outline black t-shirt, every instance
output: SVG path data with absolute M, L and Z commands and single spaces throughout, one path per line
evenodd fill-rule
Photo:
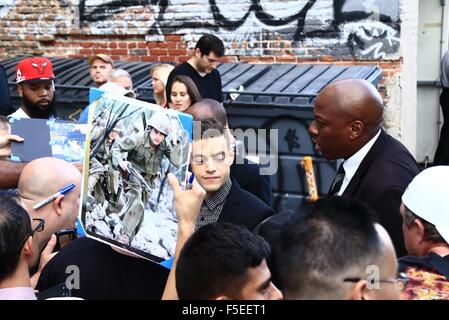
M 203 99 L 204 98 L 208 98 L 213 99 L 220 102 L 223 102 L 221 77 L 218 71 L 215 69 L 210 73 L 205 75 L 204 77 L 198 74 L 198 73 L 188 62 L 184 62 L 173 69 L 169 75 L 166 87 L 168 88 L 173 79 L 177 75 L 182 75 L 189 76 L 193 81 L 196 85 Z M 169 93 L 167 90 L 167 101 L 170 101 Z
M 88 300 L 103 299 L 140 299 L 157 300 L 161 299 L 162 295 L 169 272 L 169 270 L 157 264 L 147 260 L 124 255 L 113 250 L 109 245 L 85 237 L 76 240 L 66 246 L 46 265 L 41 274 L 36 289 L 42 291 L 66 282 L 67 277 L 74 274 L 68 266 L 75 266 L 79 268 L 79 289 L 72 290 L 72 296 Z
M 434 253 L 430 253 L 429 255 L 417 257 L 418 256 L 405 256 L 398 259 L 398 272 L 406 272 L 410 268 L 432 271 L 441 274 L 443 274 L 442 270 L 439 270 L 435 264 L 435 260 L 441 260 L 446 261 L 446 263 L 449 267 L 449 255 L 442 257 L 440 257 Z

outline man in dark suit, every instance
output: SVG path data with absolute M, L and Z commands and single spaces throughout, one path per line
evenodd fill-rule
M 218 120 L 212 118 L 200 122 L 196 122 L 193 133 L 191 168 L 198 182 L 206 192 L 206 197 L 201 207 L 200 213 L 196 224 L 196 228 L 200 227 L 207 224 L 217 222 L 229 222 L 244 226 L 250 230 L 254 229 L 256 225 L 268 217 L 274 214 L 273 210 L 255 196 L 240 188 L 237 182 L 230 178 L 230 167 L 234 159 L 234 155 L 230 149 L 230 142 L 228 133 Z M 200 129 L 196 124 L 200 124 Z
M 238 150 L 230 150 L 235 152 L 235 158 L 230 169 L 230 176 L 237 181 L 241 188 L 249 192 L 257 197 L 270 207 L 272 206 L 272 189 L 270 176 L 261 174 L 261 166 L 246 158 L 243 154 L 239 153 Z M 185 112 L 193 116 L 197 120 L 204 120 L 211 118 L 218 120 L 225 129 L 229 130 L 226 111 L 222 104 L 215 100 L 211 99 L 204 99 L 194 104 L 187 110 Z M 232 144 L 236 143 L 235 139 L 228 130 L 229 138 L 229 139 L 233 140 Z
M 324 155 L 329 160 L 341 159 L 345 161 L 341 164 L 329 191 L 329 195 L 344 195 L 357 198 L 369 204 L 377 213 L 381 223 L 389 233 L 393 241 L 398 257 L 406 254 L 402 233 L 402 223 L 399 213 L 401 197 L 405 189 L 419 170 L 414 158 L 402 144 L 387 134 L 381 127 L 383 120 L 383 101 L 375 87 L 365 80 L 355 79 L 346 79 L 329 85 L 322 90 L 316 99 L 314 109 L 314 119 L 309 128 L 316 150 Z

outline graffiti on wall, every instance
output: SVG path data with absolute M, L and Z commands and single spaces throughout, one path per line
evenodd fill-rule
M 334 22 L 339 25 L 340 39 L 346 39 L 352 55 L 362 59 L 385 59 L 389 54 L 393 54 L 399 51 L 400 37 L 399 1 L 382 0 L 349 1 L 345 0 L 334 0 Z
M 333 53 L 337 55 L 339 50 L 360 59 L 377 59 L 384 58 L 399 51 L 400 39 L 399 0 L 287 0 L 196 0 L 194 6 L 192 0 L 137 0 L 125 1 L 117 0 L 105 1 L 99 6 L 97 1 L 81 0 L 79 4 L 80 21 L 83 26 L 103 23 L 117 13 L 121 13 L 134 6 L 150 6 L 155 15 L 147 27 L 148 34 L 190 34 L 192 29 L 219 33 L 225 41 L 234 42 L 242 41 L 249 42 L 261 42 L 277 39 L 277 33 L 282 39 L 300 42 L 306 39 L 319 40 L 338 49 Z M 235 50 L 234 54 L 248 54 L 248 50 Z
M 157 7 L 154 11 L 158 13 L 155 18 L 155 27 L 151 29 L 164 29 L 172 31 L 178 28 L 188 29 L 201 28 L 206 28 L 216 30 L 223 29 L 227 31 L 235 31 L 242 27 L 252 13 L 255 19 L 267 27 L 276 27 L 289 25 L 293 22 L 297 26 L 292 38 L 299 40 L 302 36 L 304 28 L 305 17 L 317 0 L 300 1 L 288 1 L 295 5 L 292 6 L 294 13 L 287 16 L 279 16 L 268 11 L 264 0 L 247 0 L 236 2 L 238 10 L 229 10 L 229 2 L 217 0 L 209 0 L 201 7 L 209 9 L 203 15 L 212 15 L 211 19 L 193 19 L 198 13 L 192 12 L 192 17 L 187 16 L 183 19 L 168 20 L 165 14 L 170 6 L 175 9 L 174 13 L 180 6 L 186 12 L 184 5 L 192 2 L 190 1 L 183 1 L 153 0 L 147 1 L 143 0 L 123 1 L 116 0 L 107 2 L 100 6 L 95 6 L 90 9 L 87 5 L 89 1 L 82 0 L 80 3 L 80 21 L 85 24 L 104 20 L 114 14 L 125 11 L 126 7 L 149 4 Z M 279 1 L 273 1 L 279 5 Z M 231 12 L 229 16 L 225 14 Z
M 14 0 L 0 0 L 0 19 L 1 19 L 8 14 L 10 10 L 14 8 Z
M 388 57 L 399 52 L 400 36 L 399 0 L 185 0 L 69 0 L 59 0 L 61 5 L 77 7 L 75 21 L 79 22 L 79 27 L 91 34 L 111 34 L 111 29 L 124 26 L 136 25 L 132 32 L 154 36 L 169 34 L 191 35 L 206 32 L 215 32 L 226 42 L 246 42 L 250 44 L 245 49 L 235 48 L 231 54 L 242 55 L 261 54 L 270 54 L 262 50 L 261 42 L 281 40 L 292 41 L 292 49 L 317 45 L 330 49 L 322 54 L 339 55 L 349 55 L 361 59 L 376 59 Z M 6 14 L 17 1 L 9 0 L 0 0 L 0 17 Z M 147 8 L 149 14 L 143 18 L 139 14 L 137 8 Z M 116 15 L 134 13 L 122 20 Z M 295 54 L 303 54 L 299 51 Z

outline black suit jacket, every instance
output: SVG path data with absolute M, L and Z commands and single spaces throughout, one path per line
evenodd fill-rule
M 238 182 L 241 188 L 251 193 L 260 199 L 266 204 L 272 208 L 272 189 L 270 176 L 266 175 L 261 175 L 260 172 L 261 166 L 258 164 L 251 161 L 246 158 L 240 159 L 239 164 L 237 164 L 235 160 L 231 166 L 230 171 L 230 176 Z
M 407 253 L 404 245 L 402 227 L 402 220 L 399 211 L 402 195 L 408 185 L 419 172 L 418 166 L 414 158 L 402 144 L 382 130 L 379 137 L 361 163 L 359 167 L 343 194 L 363 201 L 369 205 L 377 212 L 380 222 L 389 233 L 393 241 L 396 251 L 398 257 L 408 254 Z
M 237 182 L 233 178 L 231 188 L 218 220 L 218 222 L 228 222 L 243 226 L 251 231 L 261 222 L 275 213 L 273 209 L 268 206 L 258 198 L 252 194 L 242 189 Z

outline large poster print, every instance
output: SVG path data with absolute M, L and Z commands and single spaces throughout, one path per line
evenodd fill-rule
M 177 220 L 173 202 L 173 194 L 167 180 L 167 174 L 171 172 L 177 176 L 179 180 L 184 183 L 188 166 L 192 126 L 191 116 L 162 108 L 156 105 L 112 94 L 108 94 L 91 104 L 89 117 L 88 146 L 86 152 L 81 219 L 82 224 L 88 236 L 132 252 L 156 262 L 162 262 L 174 256 L 177 233 Z

